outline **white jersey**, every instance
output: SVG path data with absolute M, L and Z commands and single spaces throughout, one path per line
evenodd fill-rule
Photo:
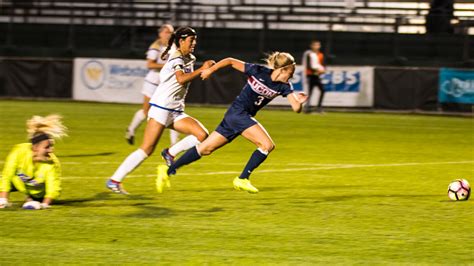
M 184 111 L 185 101 L 185 97 L 187 93 L 189 82 L 183 85 L 179 84 L 176 78 L 175 72 L 182 71 L 185 73 L 190 73 L 194 71 L 194 65 L 196 58 L 191 54 L 183 56 L 179 50 L 176 50 L 170 57 L 160 72 L 160 78 L 161 82 L 155 91 L 150 101 L 151 105 L 165 110 L 181 112 Z
M 325 70 L 325 68 L 320 60 L 320 59 L 317 53 L 311 50 L 308 50 L 304 52 L 302 61 L 305 68 L 305 69 L 309 69 L 316 70 L 322 72 L 326 71 Z
M 151 60 L 158 64 L 165 64 L 170 54 L 174 53 L 176 49 L 174 43 L 172 46 L 170 50 L 166 56 L 165 59 L 161 59 L 161 56 L 166 49 L 168 47 L 165 45 L 161 45 L 157 40 L 151 44 L 146 54 L 146 59 Z M 160 75 L 159 77 L 160 70 L 156 69 L 150 69 L 145 78 L 145 82 L 146 81 L 155 85 L 158 86 L 158 85 L 160 81 Z

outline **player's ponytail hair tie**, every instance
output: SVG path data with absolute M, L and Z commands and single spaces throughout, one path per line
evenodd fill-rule
M 35 144 L 47 139 L 59 139 L 67 135 L 67 129 L 62 123 L 62 117 L 59 115 L 50 115 L 45 117 L 39 116 L 34 116 L 30 119 L 26 121 L 28 137 L 33 144 Z
M 270 68 L 275 70 L 277 69 L 286 67 L 291 65 L 295 65 L 295 61 L 293 56 L 290 54 L 286 52 L 280 52 L 276 51 L 268 55 L 266 59 L 264 59 L 264 60 Z
M 174 42 L 179 49 L 179 41 L 180 39 L 184 39 L 190 36 L 196 36 L 197 34 L 195 30 L 193 28 L 189 27 L 180 27 L 173 33 L 168 43 L 166 50 L 162 53 L 161 58 L 163 60 L 165 60 L 167 54 L 171 48 Z

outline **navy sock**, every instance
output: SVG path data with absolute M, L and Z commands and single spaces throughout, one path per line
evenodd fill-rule
M 169 167 L 168 171 L 168 175 L 171 175 L 176 174 L 176 170 L 181 167 L 185 165 L 189 164 L 200 159 L 201 157 L 198 152 L 196 146 L 194 146 L 183 154 L 177 161 Z
M 256 168 L 267 158 L 267 154 L 264 153 L 258 149 L 255 151 L 254 151 L 248 162 L 243 171 L 239 177 L 241 179 L 249 179 L 249 177 L 252 171 Z

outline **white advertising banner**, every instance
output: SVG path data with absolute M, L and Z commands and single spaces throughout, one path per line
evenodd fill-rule
M 321 76 L 326 91 L 323 102 L 323 106 L 342 107 L 373 107 L 374 90 L 373 87 L 373 67 L 341 66 L 330 66 L 326 68 L 326 73 Z M 307 86 L 307 82 L 303 79 L 304 75 L 304 67 L 300 65 L 296 67 L 296 71 L 292 81 L 295 91 L 308 92 Z M 313 106 L 317 105 L 320 93 L 318 89 L 314 87 L 310 104 Z M 289 104 L 286 98 L 278 97 L 269 104 L 278 105 L 287 105 Z
M 144 78 L 148 71 L 145 60 L 113 59 L 75 58 L 74 63 L 73 88 L 73 99 L 78 100 L 125 103 L 143 103 L 143 95 L 141 94 Z

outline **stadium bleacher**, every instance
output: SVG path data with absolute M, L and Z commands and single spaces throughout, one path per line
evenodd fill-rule
M 189 25 L 199 29 L 205 42 L 200 43 L 199 52 L 221 57 L 220 50 L 231 50 L 249 60 L 256 60 L 255 51 L 262 53 L 274 49 L 276 43 L 279 48 L 298 53 L 306 48 L 307 42 L 313 38 L 321 39 L 329 61 L 334 64 L 413 65 L 435 65 L 442 61 L 449 65 L 461 67 L 470 64 L 474 52 L 470 47 L 473 41 L 469 34 L 474 34 L 474 5 L 467 0 L 456 1 L 451 22 L 454 34 L 445 35 L 426 34 L 426 20 L 430 7 L 428 0 L 361 1 L 349 0 L 325 1 L 285 0 L 279 1 L 257 0 L 161 0 L 157 1 L 114 1 L 104 2 L 82 1 L 0 1 L 0 39 L 0 55 L 54 56 L 64 57 L 79 56 L 141 57 L 147 45 L 155 36 L 155 28 L 164 22 L 171 22 L 176 25 Z M 292 30 L 291 42 L 287 37 Z

